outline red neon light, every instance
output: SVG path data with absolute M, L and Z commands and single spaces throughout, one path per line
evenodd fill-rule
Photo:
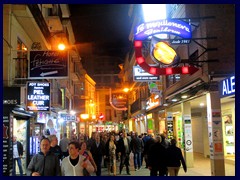
M 187 67 L 182 67 L 182 74 L 188 74 L 189 72 L 189 68 Z
M 172 68 L 166 68 L 166 75 L 168 75 L 172 74 Z
M 151 67 L 149 71 L 151 75 L 152 74 L 156 74 L 157 70 L 156 68 L 152 67 Z
M 137 49 L 137 47 L 142 47 L 142 41 L 136 41 L 135 40 L 134 45 Z
M 145 70 L 147 72 L 154 75 L 164 75 L 181 74 L 192 74 L 199 70 L 199 69 L 193 66 L 185 67 L 164 68 L 152 67 L 147 63 L 146 63 L 144 58 L 142 54 L 142 41 L 136 41 L 134 42 L 135 50 L 135 55 L 137 63 L 139 64 L 141 68 Z
M 141 64 L 145 62 L 144 58 L 142 57 L 138 57 L 137 60 L 138 64 Z

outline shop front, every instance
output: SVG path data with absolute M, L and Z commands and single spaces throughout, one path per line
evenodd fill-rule
M 12 140 L 13 136 L 16 136 L 18 141 L 22 143 L 23 147 L 22 165 L 23 169 L 23 174 L 27 173 L 26 172 L 26 168 L 30 160 L 30 144 L 31 128 L 30 130 L 31 125 L 34 121 L 35 117 L 35 113 L 27 112 L 24 107 L 20 105 L 21 103 L 21 87 L 4 87 L 3 90 L 3 146 L 3 176 L 12 176 L 13 160 L 13 147 Z M 19 174 L 18 166 L 16 166 L 16 174 Z
M 226 159 L 235 159 L 235 76 L 231 76 L 231 77 L 225 79 L 219 82 L 219 88 L 221 100 L 221 107 L 223 130 L 224 151 L 225 160 Z

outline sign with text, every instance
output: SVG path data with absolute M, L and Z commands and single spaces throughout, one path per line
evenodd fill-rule
M 233 95 L 235 95 L 235 76 L 232 76 L 228 78 L 221 81 L 220 81 L 219 85 L 219 89 L 220 95 L 221 98 Z
M 68 76 L 68 51 L 30 51 L 29 71 L 29 78 L 34 79 L 48 79 L 67 78 Z
M 60 117 L 63 118 L 64 121 L 76 121 L 76 115 L 66 114 L 61 114 Z
M 3 159 L 3 176 L 8 176 L 12 175 L 13 163 L 13 148 L 11 138 L 12 140 L 13 134 L 13 114 L 9 115 L 9 112 L 4 112 L 3 117 L 3 145 L 2 149 L 3 155 L 2 153 Z
M 148 22 L 143 23 L 136 27 L 134 39 L 137 40 L 144 40 L 148 38 L 150 36 L 157 34 L 171 34 L 182 37 L 183 38 L 188 39 L 192 38 L 191 29 L 191 25 L 188 23 L 187 22 L 174 19 L 163 19 L 165 20 L 160 20 L 156 21 Z
M 160 76 L 155 76 L 145 71 L 139 66 L 133 66 L 133 75 L 134 81 L 142 82 L 151 81 L 156 81 L 160 80 Z
M 127 95 L 123 93 L 113 93 L 112 96 L 112 104 L 115 106 L 113 107 L 120 108 L 127 108 Z
M 174 40 L 170 40 L 170 44 L 173 45 L 184 44 L 188 44 L 192 41 L 189 39 L 172 39 Z
M 192 133 L 192 124 L 191 115 L 183 115 L 184 126 L 184 130 L 185 148 L 186 152 L 193 152 Z
M 28 82 L 27 85 L 27 111 L 49 111 L 50 109 L 50 83 L 46 82 Z
M 3 87 L 3 104 L 4 108 L 9 108 L 17 106 L 15 105 L 20 105 L 20 87 Z

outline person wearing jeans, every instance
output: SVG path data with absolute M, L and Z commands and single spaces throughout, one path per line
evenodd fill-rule
M 142 164 L 141 163 L 141 156 L 144 146 L 142 139 L 139 138 L 137 133 L 134 134 L 136 135 L 133 135 L 131 143 L 130 143 L 132 151 L 134 155 L 134 163 L 135 171 L 139 170 L 140 169 Z
M 17 142 L 17 137 L 15 136 L 13 136 L 13 165 L 12 176 L 16 176 L 16 162 L 17 162 L 20 174 L 20 176 L 23 176 L 23 170 L 22 165 L 21 158 L 23 154 L 23 148 L 22 144 L 18 141 Z

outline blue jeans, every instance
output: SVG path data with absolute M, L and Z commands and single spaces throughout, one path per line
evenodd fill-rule
M 20 176 L 23 176 L 23 172 L 21 158 L 14 158 L 13 161 L 13 167 L 12 176 L 16 176 L 16 160 L 19 168 L 20 174 Z
M 141 168 L 141 152 L 135 152 L 134 155 L 134 165 L 135 169 L 140 168 Z

